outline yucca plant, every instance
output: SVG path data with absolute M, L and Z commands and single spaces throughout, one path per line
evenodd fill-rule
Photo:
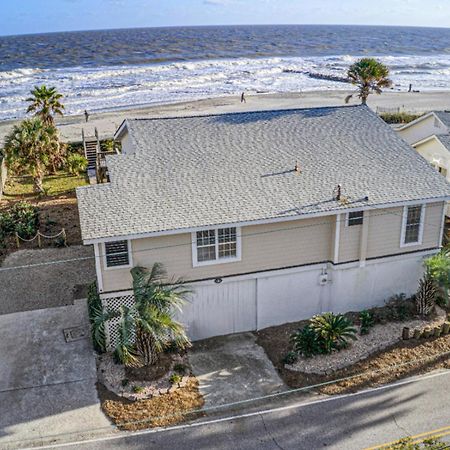
M 321 344 L 325 353 L 330 353 L 334 349 L 339 350 L 346 347 L 349 339 L 356 339 L 356 329 L 350 320 L 341 314 L 336 315 L 330 312 L 328 312 L 321 315 L 317 315 L 310 319 L 310 326 L 317 334 L 321 342 Z
M 415 297 L 417 311 L 420 315 L 425 316 L 429 315 L 433 310 L 436 304 L 436 300 L 438 295 L 438 288 L 436 282 L 427 272 L 423 278 L 419 280 L 419 287 Z

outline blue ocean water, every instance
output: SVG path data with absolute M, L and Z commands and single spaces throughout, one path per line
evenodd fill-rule
M 55 85 L 65 96 L 67 113 L 79 113 L 86 109 L 93 111 L 235 94 L 246 92 L 280 92 L 325 89 L 344 89 L 349 86 L 338 80 L 358 56 L 377 56 L 390 67 L 396 89 L 406 89 L 411 82 L 416 90 L 450 89 L 450 29 L 400 27 L 291 25 L 287 26 L 250 26 L 184 27 L 74 32 L 0 37 L 0 119 L 22 117 L 24 108 L 24 99 L 35 84 Z

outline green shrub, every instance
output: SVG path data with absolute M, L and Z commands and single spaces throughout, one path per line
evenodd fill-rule
M 171 384 L 177 384 L 181 382 L 182 381 L 182 377 L 181 375 L 177 373 L 174 373 L 170 376 L 169 380 Z
M 294 351 L 290 351 L 286 353 L 282 360 L 283 364 L 287 364 L 290 365 L 295 363 L 298 359 L 298 354 Z
M 123 387 L 125 387 L 129 384 L 129 380 L 125 378 L 126 379 L 122 379 L 121 383 Z
M 68 172 L 73 175 L 79 175 L 83 173 L 87 170 L 88 161 L 85 157 L 77 153 L 70 153 L 66 159 L 65 163 L 65 167 Z
M 445 249 L 440 252 L 425 260 L 426 273 L 435 281 L 438 287 L 438 291 L 436 301 L 437 304 L 442 307 L 446 307 L 449 303 L 449 297 L 448 292 L 450 288 L 450 250 Z
M 386 123 L 391 124 L 405 124 L 413 121 L 420 117 L 421 115 L 416 114 L 412 114 L 404 112 L 399 112 L 395 113 L 381 113 L 380 116 Z
M 393 296 L 385 302 L 386 316 L 387 321 L 403 321 L 407 320 L 416 316 L 416 310 L 415 303 L 413 298 L 407 298 L 405 294 L 401 293 Z
M 12 235 L 17 232 L 19 236 L 25 239 L 28 239 L 36 235 L 39 225 L 38 208 L 28 202 L 22 201 L 14 204 L 13 206 L 6 210 L 0 211 L 0 240 L 4 240 L 7 236 Z
M 134 385 L 132 389 L 134 393 L 142 393 L 144 391 L 144 387 L 139 385 Z
M 318 354 L 323 353 L 322 349 L 321 344 L 318 336 L 314 329 L 308 324 L 291 335 L 291 341 L 293 345 L 293 348 L 296 353 L 308 358 Z
M 411 437 L 407 437 L 396 442 L 387 447 L 382 447 L 386 450 L 441 450 L 448 449 L 448 445 L 441 440 L 432 438 L 426 439 L 421 442 L 415 442 Z
M 365 335 L 369 334 L 370 328 L 374 327 L 374 320 L 373 315 L 371 312 L 364 310 L 365 311 L 361 311 L 359 316 L 360 320 L 360 333 L 361 335 Z
M 89 321 L 90 319 L 93 345 L 95 350 L 99 353 L 104 353 L 106 350 L 106 343 L 105 324 L 103 307 L 97 288 L 96 282 L 94 282 L 89 285 L 87 298 Z
M 321 315 L 317 315 L 310 319 L 310 326 L 316 333 L 319 339 L 319 341 L 325 353 L 330 353 L 334 350 L 340 350 L 348 345 L 348 339 L 356 339 L 356 330 L 350 320 L 340 313 L 336 315 L 330 312 L 328 312 Z

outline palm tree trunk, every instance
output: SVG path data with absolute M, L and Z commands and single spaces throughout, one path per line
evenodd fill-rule
M 155 364 L 159 358 L 159 354 L 155 347 L 153 340 L 147 333 L 145 333 L 140 329 L 138 329 L 136 339 L 136 348 L 143 365 L 148 366 Z

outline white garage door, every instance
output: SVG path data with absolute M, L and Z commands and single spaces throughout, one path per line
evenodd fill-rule
M 197 340 L 215 336 L 252 330 L 256 330 L 256 280 L 245 280 L 228 282 L 224 280 L 220 285 L 213 282 L 194 286 L 195 291 L 190 302 L 184 306 L 180 321 L 186 325 L 189 337 L 193 340 Z

